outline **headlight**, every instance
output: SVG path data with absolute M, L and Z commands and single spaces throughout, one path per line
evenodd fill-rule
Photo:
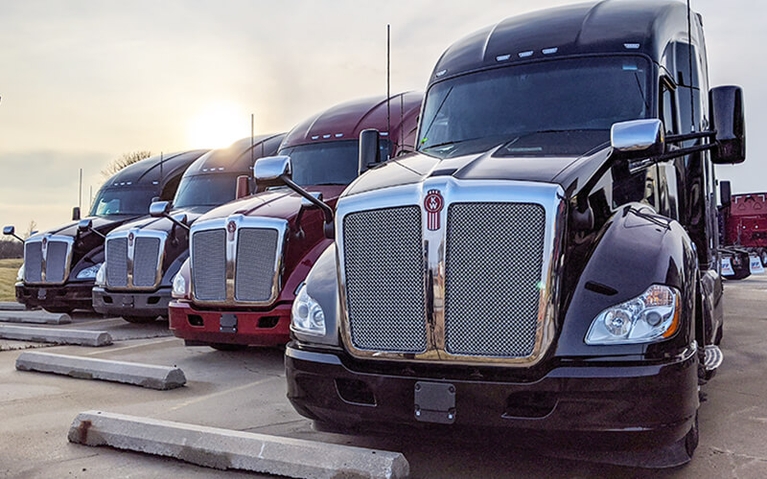
M 301 285 L 292 307 L 291 316 L 291 327 L 295 330 L 303 333 L 320 336 L 325 336 L 325 322 L 324 313 L 320 305 L 307 293 L 305 285 Z
M 17 273 L 17 276 L 16 281 L 19 282 L 23 282 L 24 278 L 24 271 L 25 273 L 24 263 L 22 263 Z
M 99 269 L 101 268 L 102 263 L 98 263 L 83 269 L 77 274 L 76 279 L 93 279 L 97 277 Z
M 102 263 L 97 271 L 95 278 L 95 284 L 100 287 L 105 287 L 106 285 L 106 264 Z
M 187 288 L 187 282 L 184 276 L 179 272 L 174 275 L 172 285 L 172 292 L 171 296 L 175 299 L 190 299 L 190 293 Z
M 644 343 L 669 338 L 676 332 L 679 326 L 679 321 L 681 298 L 680 294 L 675 288 L 659 285 L 653 285 L 640 296 L 628 301 L 609 308 L 598 315 L 593 321 L 585 339 L 586 344 L 595 345 Z

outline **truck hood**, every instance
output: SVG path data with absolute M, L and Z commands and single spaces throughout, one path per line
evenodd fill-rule
M 167 232 L 173 229 L 176 224 L 167 218 L 162 217 L 158 218 L 148 216 L 144 216 L 134 221 L 128 222 L 113 230 L 115 233 L 135 229 L 153 231 L 163 231 Z M 211 206 L 198 206 L 193 207 L 174 209 L 170 213 L 170 215 L 177 218 L 186 215 L 186 224 L 190 225 L 206 212 L 210 210 Z
M 431 177 L 442 176 L 450 176 L 462 180 L 508 180 L 552 183 L 559 184 L 571 197 L 585 183 L 610 156 L 611 148 L 606 146 L 600 150 L 576 157 L 540 157 L 522 156 L 518 157 L 496 156 L 498 148 L 479 154 L 442 159 L 420 153 L 414 153 L 397 160 L 390 161 L 361 176 L 345 191 L 343 196 L 349 196 L 378 189 L 421 182 Z
M 284 187 L 269 190 L 237 200 L 215 208 L 200 217 L 200 221 L 231 216 L 239 214 L 246 216 L 257 216 L 286 219 L 290 221 L 297 216 L 302 206 L 302 197 L 285 186 Z M 346 186 L 311 186 L 303 187 L 310 193 L 321 193 L 323 201 L 333 206 Z

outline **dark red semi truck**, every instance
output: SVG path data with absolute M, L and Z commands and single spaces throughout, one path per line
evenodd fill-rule
M 81 219 L 79 208 L 75 207 L 73 214 L 73 222 L 50 230 L 34 234 L 24 241 L 24 262 L 15 288 L 16 300 L 30 308 L 41 307 L 53 313 L 71 312 L 77 309 L 93 310 L 91 290 L 98 270 L 104 262 L 104 239 L 106 234 L 123 224 L 148 215 L 150 203 L 154 200 L 169 200 L 173 198 L 183 174 L 190 165 L 209 150 L 202 149 L 154 156 L 129 165 L 115 174 L 98 190 L 88 215 Z M 14 226 L 4 227 L 4 234 L 15 235 Z
M 720 186 L 722 206 L 719 211 L 722 260 L 722 274 L 729 279 L 743 279 L 754 273 L 764 273 L 764 268 L 767 264 L 767 192 L 730 194 L 730 185 L 729 181 L 722 181 Z
M 324 236 L 323 225 L 331 209 L 342 190 L 363 170 L 412 150 L 422 97 L 421 92 L 394 95 L 388 100 L 384 97 L 369 98 L 337 105 L 309 118 L 291 130 L 283 141 L 278 154 L 290 158 L 292 179 L 308 191 L 309 200 L 285 188 L 269 188 L 270 182 L 259 182 L 260 194 L 218 207 L 203 216 L 190 228 L 190 256 L 174 280 L 174 299 L 169 306 L 170 328 L 176 336 L 185 339 L 187 346 L 206 345 L 221 349 L 230 349 L 254 345 L 280 345 L 288 342 L 291 305 L 310 268 L 332 241 Z M 369 165 L 359 163 L 358 137 L 364 129 L 378 129 Z M 317 206 L 317 198 L 325 201 Z
M 742 162 L 746 157 L 742 90 L 736 86 L 709 87 L 702 18 L 680 1 L 608 0 L 534 12 L 505 20 L 454 43 L 439 59 L 428 84 L 419 124 L 417 151 L 361 175 L 337 200 L 329 233 L 335 240 L 316 261 L 293 303 L 290 340 L 285 351 L 288 397 L 296 410 L 322 428 L 354 434 L 379 429 L 414 430 L 445 438 L 499 432 L 507 442 L 513 432 L 611 448 L 610 462 L 665 467 L 688 463 L 698 443 L 699 390 L 723 360 L 718 345 L 723 323 L 714 164 Z M 256 165 L 257 179 L 290 178 L 290 163 L 279 157 L 261 159 Z

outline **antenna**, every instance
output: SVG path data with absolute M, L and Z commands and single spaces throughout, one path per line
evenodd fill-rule
M 691 123 L 691 131 L 695 131 L 696 126 L 695 123 L 695 104 L 693 90 L 693 84 L 692 80 L 693 76 L 693 52 L 691 34 L 691 11 L 690 0 L 687 0 L 687 32 L 688 40 L 688 60 L 690 89 Z
M 78 208 L 82 209 L 82 198 L 83 178 L 83 170 L 84 169 L 80 168 L 79 173 L 79 191 Z
M 387 65 L 386 70 L 387 92 L 387 135 L 390 135 L 391 126 L 390 119 L 391 115 L 390 100 L 391 96 L 390 87 L 390 24 L 387 24 Z M 389 136 L 390 144 L 391 142 L 391 137 Z M 389 158 L 391 153 L 389 152 Z
M 255 114 L 251 113 L 251 145 L 250 149 L 251 153 L 251 165 L 253 168 L 255 163 L 255 159 L 254 146 L 255 146 L 254 139 L 254 115 Z

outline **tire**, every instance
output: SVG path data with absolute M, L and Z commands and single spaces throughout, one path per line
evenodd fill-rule
M 764 267 L 767 267 L 767 250 L 762 250 L 760 253 L 760 259 Z
M 152 323 L 156 321 L 157 317 L 134 316 L 122 316 L 123 319 L 128 322 L 134 324 L 145 324 Z
M 692 427 L 684 438 L 685 451 L 688 457 L 692 459 L 694 453 L 699 443 L 699 428 L 698 413 L 696 412 L 694 421 Z
M 247 345 L 239 344 L 215 343 L 209 345 L 210 347 L 219 351 L 239 351 L 247 349 L 248 347 Z

